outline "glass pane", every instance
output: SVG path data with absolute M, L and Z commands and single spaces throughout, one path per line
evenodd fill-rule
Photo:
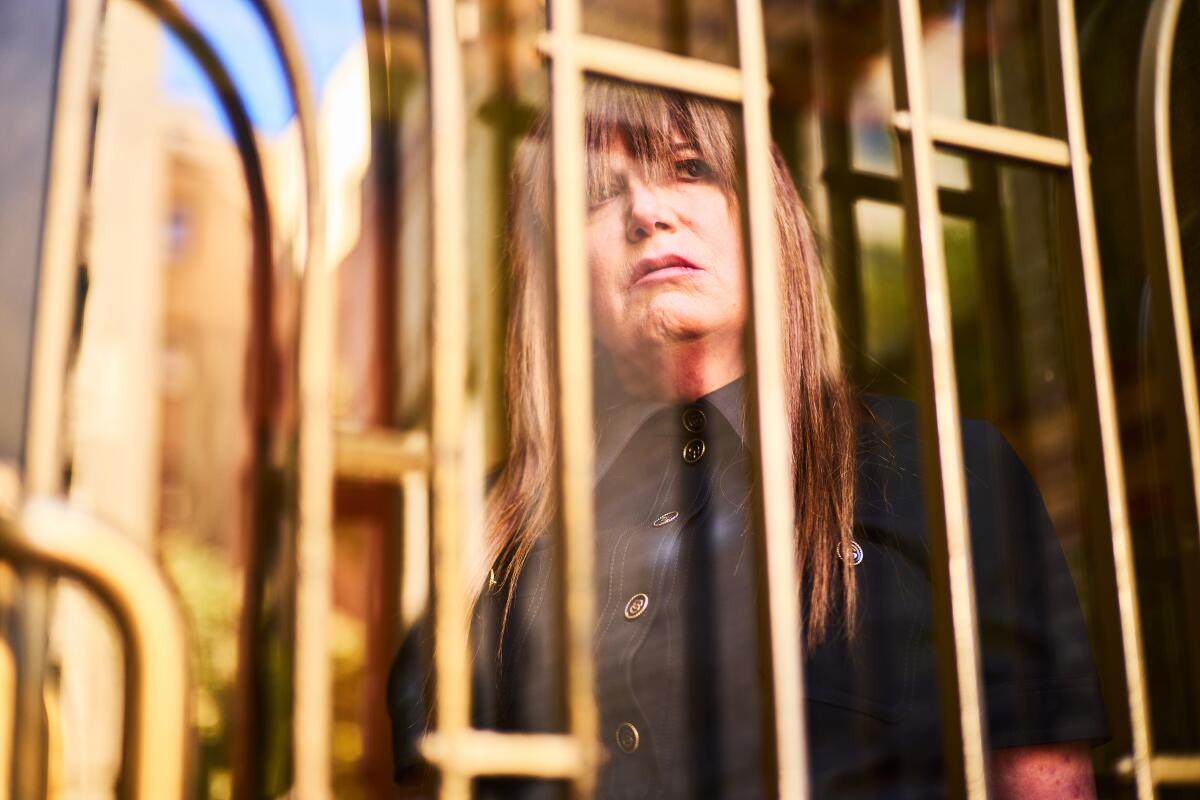
M 315 83 L 330 268 L 338 285 L 332 406 L 341 476 L 333 490 L 331 582 L 330 792 L 337 797 L 432 796 L 440 778 L 419 747 L 435 724 L 430 529 L 441 524 L 432 466 L 450 462 L 463 480 L 450 505 L 461 517 L 470 578 L 458 586 L 471 604 L 472 724 L 525 733 L 566 730 L 559 450 L 565 434 L 593 443 L 594 635 L 601 796 L 752 796 L 769 793 L 762 534 L 755 490 L 780 474 L 794 495 L 813 796 L 938 796 L 944 789 L 931 577 L 938 566 L 927 522 L 900 167 L 892 122 L 894 81 L 883 0 L 765 3 L 773 130 L 785 377 L 783 413 L 757 421 L 745 255 L 747 208 L 739 109 L 588 76 L 588 216 L 578 247 L 588 271 L 593 419 L 557 419 L 556 278 L 548 66 L 538 47 L 547 4 L 459 2 L 454 10 L 465 76 L 465 208 L 433 207 L 431 161 L 444 141 L 431 131 L 427 3 L 312 3 L 284 2 Z M 135 4 L 108 4 L 89 59 L 84 208 L 62 430 L 66 500 L 122 529 L 157 558 L 184 608 L 190 652 L 192 797 L 284 797 L 295 792 L 297 724 L 298 633 L 299 345 L 307 193 L 296 117 L 269 35 L 245 2 L 184 2 L 230 71 L 253 130 L 245 151 L 189 50 Z M 1073 202 L 1064 175 L 938 151 L 935 162 L 963 431 L 991 752 L 1064 742 L 1084 775 L 1092 758 L 1100 798 L 1133 797 L 1120 766 L 1132 747 L 1097 437 L 1091 425 Z M 1155 747 L 1175 754 L 1200 752 L 1200 558 L 1197 516 L 1167 301 L 1157 284 L 1138 130 L 1138 71 L 1149 3 L 1077 2 L 1087 134 Z M 1050 135 L 1056 95 L 1042 2 L 921 2 L 932 112 Z M 110 794 L 121 777 L 124 661 L 112 620 L 80 584 L 59 582 L 43 688 L 54 744 L 48 772 L 78 795 Z M 14 121 L 0 200 L 6 257 L 24 260 L 4 275 L 0 378 L 16 389 L 0 403 L 0 451 L 20 449 L 46 159 L 9 154 L 48 152 L 54 94 L 42 72 L 0 70 L 0 118 Z M 587 0 L 586 33 L 728 65 L 738 63 L 733 7 L 711 0 Z M 1196 332 L 1200 229 L 1195 72 L 1200 9 L 1184 3 L 1173 66 L 1172 145 L 1188 300 Z M 451 447 L 428 449 L 435 414 L 433 325 L 462 322 L 467 345 L 468 400 Z M 436 318 L 432 301 L 445 260 L 435 257 L 431 222 L 460 213 L 467 258 L 462 319 Z M 485 777 L 473 785 L 478 796 L 565 796 L 564 782 Z M 0 568 L 0 608 L 9 627 L 31 607 L 22 564 Z M 759 475 L 758 445 L 781 443 L 794 468 Z M 263 168 L 265 207 L 247 192 L 250 145 Z M 8 641 L 19 664 L 38 652 L 36 628 Z M 1196 797 L 1193 786 L 1160 792 L 1162 797 Z M 0 61 L 26 53 L 7 41 Z
M 1087 129 L 1092 154 L 1100 253 L 1104 267 L 1108 315 L 1129 492 L 1145 641 L 1152 728 L 1157 747 L 1185 753 L 1200 750 L 1200 729 L 1195 716 L 1183 709 L 1196 706 L 1200 661 L 1195 596 L 1200 563 L 1195 546 L 1198 528 L 1177 378 L 1177 357 L 1165 292 L 1155 291 L 1150 240 L 1163 237 L 1157 208 L 1153 226 L 1145 225 L 1146 189 L 1144 167 L 1129 155 L 1145 144 L 1138 139 L 1138 105 L 1139 73 L 1145 10 L 1114 3 L 1091 3 L 1080 13 L 1081 49 Z M 1195 55 L 1185 43 L 1200 31 L 1200 15 L 1185 6 L 1180 15 L 1172 64 L 1170 130 L 1182 252 L 1192 330 L 1196 330 L 1197 302 L 1194 268 L 1200 261 L 1200 239 L 1196 238 L 1198 199 L 1193 182 L 1184 177 L 1196 167 L 1195 123 L 1198 94 L 1188 77 Z
M 673 53 L 731 65 L 737 65 L 736 25 L 733 5 L 712 0 L 652 0 L 648 2 L 630 2 L 626 0 L 584 0 L 583 5 L 583 28 L 585 33 Z
M 823 145 L 831 157 L 827 169 L 838 177 L 844 171 L 894 177 L 899 174 L 891 121 L 894 106 L 890 46 L 886 35 L 884 3 L 859 3 L 848 8 L 836 3 L 819 3 L 815 5 L 816 37 L 812 42 L 825 141 Z M 952 7 L 939 10 L 925 3 L 926 16 L 924 28 L 926 69 L 931 78 L 928 103 L 932 113 L 947 116 L 964 116 L 964 96 L 962 18 Z M 935 171 L 940 185 L 966 189 L 969 185 L 963 160 L 955 156 L 939 152 L 935 158 Z

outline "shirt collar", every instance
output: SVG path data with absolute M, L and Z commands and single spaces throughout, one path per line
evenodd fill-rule
M 682 408 L 693 404 L 672 404 L 632 398 L 615 386 L 611 391 L 597 397 L 595 404 L 596 441 L 595 462 L 596 481 L 602 478 L 639 429 L 655 414 L 674 405 Z M 744 381 L 741 377 L 698 399 L 697 403 L 706 402 L 717 409 L 744 442 Z

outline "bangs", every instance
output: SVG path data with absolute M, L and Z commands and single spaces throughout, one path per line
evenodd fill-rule
M 711 168 L 713 181 L 727 192 L 733 193 L 737 178 L 735 159 L 732 112 L 715 101 L 663 90 L 605 80 L 591 80 L 585 89 L 588 189 L 589 197 L 599 197 L 612 182 L 609 154 L 617 147 L 624 147 L 649 181 L 663 183 L 675 178 L 678 146 L 681 142 L 692 148 Z

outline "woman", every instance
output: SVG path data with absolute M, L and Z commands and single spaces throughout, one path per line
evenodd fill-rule
M 596 675 L 604 758 L 598 792 L 601 797 L 765 797 L 762 680 L 758 637 L 742 376 L 747 304 L 732 115 L 715 103 L 599 81 L 587 90 L 589 174 L 588 251 L 596 348 Z M 840 371 L 835 332 L 812 234 L 795 189 L 777 152 L 774 172 L 783 292 L 784 343 L 796 495 L 796 550 L 802 578 L 808 724 L 814 797 L 934 797 L 944 794 L 927 552 L 913 408 L 903 401 L 852 395 Z M 1078 602 L 1039 494 L 1015 455 L 990 425 L 966 423 L 964 438 L 995 789 L 999 797 L 1094 797 L 1087 742 L 1105 733 Z M 528 731 L 560 729 L 553 565 L 553 416 L 546 307 L 548 182 L 543 124 L 518 155 L 510 236 L 514 288 L 507 349 L 510 452 L 490 495 L 488 528 L 491 581 L 478 606 L 476 725 Z M 411 765 L 424 717 L 420 632 L 397 660 L 392 689 L 399 774 Z M 515 781 L 490 784 L 496 793 L 533 796 L 552 787 Z

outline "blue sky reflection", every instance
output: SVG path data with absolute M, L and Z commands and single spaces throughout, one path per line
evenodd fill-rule
M 181 0 L 180 5 L 209 38 L 231 72 L 248 105 L 251 119 L 262 134 L 275 135 L 284 129 L 294 113 L 286 91 L 283 74 L 266 31 L 248 0 Z M 333 68 L 354 41 L 362 35 L 362 22 L 359 4 L 345 0 L 283 0 L 302 41 L 308 66 L 320 91 Z M 223 130 L 228 128 L 209 83 L 186 50 L 174 37 L 169 36 L 164 67 L 164 83 L 167 94 L 173 101 L 202 106 L 204 114 Z

